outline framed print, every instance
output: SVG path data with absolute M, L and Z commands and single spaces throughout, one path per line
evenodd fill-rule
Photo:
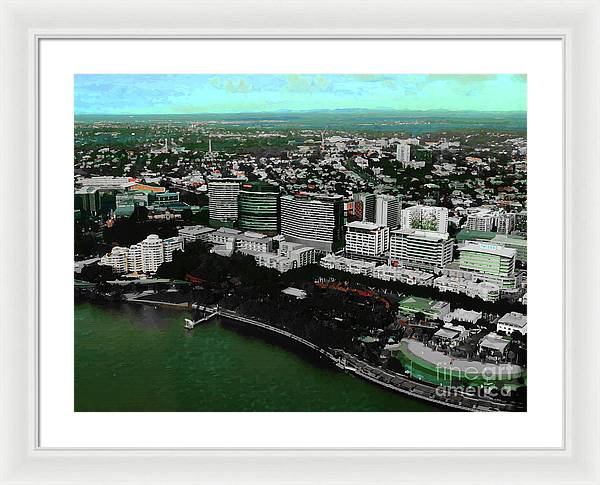
M 598 454 L 594 444 L 598 420 L 594 311 L 598 236 L 595 219 L 598 95 L 592 86 L 599 66 L 589 56 L 599 38 L 591 22 L 599 16 L 595 2 L 553 6 L 527 0 L 516 5 L 456 5 L 456 11 L 426 3 L 381 3 L 341 12 L 335 2 L 321 3 L 319 17 L 292 3 L 277 10 L 269 1 L 231 5 L 171 3 L 166 17 L 157 5 L 145 6 L 133 20 L 136 3 L 89 2 L 88 10 L 57 4 L 2 3 L 2 62 L 12 74 L 3 81 L 3 212 L 8 237 L 3 238 L 2 308 L 3 458 L 2 482 L 65 482 L 76 472 L 80 482 L 187 482 L 198 479 L 218 483 L 392 483 L 400 479 L 423 482 L 463 480 L 467 460 L 476 476 L 501 467 L 521 482 L 598 483 Z M 412 19 L 411 28 L 395 25 L 398 18 Z M 539 14 L 534 21 L 524 14 L 534 8 Z M 423 467 L 433 459 L 443 467 Z

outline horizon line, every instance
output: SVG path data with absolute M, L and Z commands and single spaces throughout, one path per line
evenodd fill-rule
M 442 109 L 426 109 L 422 110 L 416 109 L 366 108 L 316 108 L 318 109 L 278 110 L 244 111 L 199 112 L 184 113 L 180 112 L 166 113 L 154 113 L 150 112 L 146 113 L 98 113 L 84 112 L 74 113 L 75 116 L 166 116 L 170 115 L 181 116 L 208 115 L 224 115 L 259 114 L 263 113 L 268 114 L 273 114 L 323 112 L 350 111 L 373 112 L 394 112 L 398 113 L 405 112 L 428 113 L 440 112 L 451 113 L 500 113 L 504 114 L 509 113 L 527 113 L 527 110 L 480 110 L 468 109 L 462 110 Z

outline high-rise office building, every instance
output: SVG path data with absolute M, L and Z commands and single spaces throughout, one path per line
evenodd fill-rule
M 376 211 L 375 224 L 381 225 L 393 228 L 397 227 L 400 223 L 401 204 L 400 197 L 398 196 L 379 194 L 376 198 Z
M 389 246 L 389 228 L 386 226 L 381 226 L 374 223 L 366 222 L 356 221 L 347 224 L 345 237 L 346 247 L 346 252 L 351 255 L 366 256 L 378 256 L 385 252 Z
M 247 179 L 243 178 L 209 178 L 208 183 L 209 211 L 209 222 L 210 226 L 233 225 L 238 218 L 238 198 L 241 185 Z
M 444 233 L 448 231 L 448 209 L 441 207 L 434 207 L 418 205 L 401 210 L 401 228 L 406 229 L 416 229 L 432 231 Z
M 93 186 L 85 186 L 75 192 L 75 202 L 74 206 L 76 210 L 77 209 L 83 210 L 89 213 L 94 215 L 100 212 L 100 191 L 97 187 Z
M 248 182 L 241 185 L 238 200 L 238 227 L 243 230 L 248 230 L 260 232 L 272 235 L 278 234 L 279 228 L 279 199 L 280 195 L 278 186 L 263 182 Z
M 452 261 L 453 245 L 453 240 L 449 238 L 448 233 L 442 233 L 411 229 L 401 229 L 390 232 L 390 259 L 392 264 L 398 264 L 404 267 L 429 271 L 436 271 L 441 270 L 444 266 Z
M 376 212 L 376 195 L 368 193 L 357 193 L 353 195 L 353 219 L 358 221 L 371 222 L 375 222 Z
M 300 243 L 324 251 L 335 251 L 343 245 L 343 196 L 335 195 L 311 194 L 300 193 L 302 194 L 290 195 L 281 197 L 281 231 L 287 241 Z
M 460 269 L 474 273 L 481 280 L 496 284 L 502 289 L 513 289 L 516 285 L 515 271 L 516 249 L 504 247 L 495 244 L 473 241 L 468 241 L 458 248 L 460 253 L 459 262 Z

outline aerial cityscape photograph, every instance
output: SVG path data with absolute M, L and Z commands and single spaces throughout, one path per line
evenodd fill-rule
M 74 77 L 74 410 L 81 412 L 342 412 L 346 411 L 441 412 L 527 411 L 527 76 L 517 74 L 80 74 Z

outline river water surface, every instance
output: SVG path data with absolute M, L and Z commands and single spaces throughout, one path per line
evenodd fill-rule
M 238 325 L 216 320 L 190 331 L 184 330 L 184 318 L 189 314 L 181 311 L 128 304 L 99 304 L 81 303 L 75 305 L 75 411 L 385 411 L 438 411 L 443 409 L 402 395 L 342 372 L 314 356 L 310 351 L 297 348 L 278 337 L 246 330 Z

